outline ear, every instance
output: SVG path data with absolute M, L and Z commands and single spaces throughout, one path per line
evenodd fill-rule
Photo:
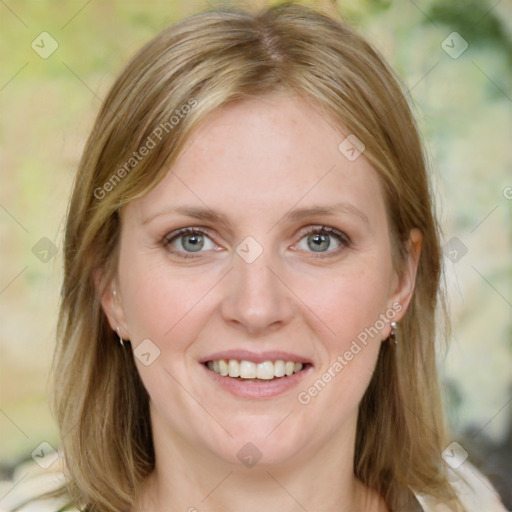
M 400 276 L 395 272 L 393 277 L 388 304 L 388 308 L 396 310 L 396 315 L 393 320 L 398 322 L 402 319 L 406 312 L 412 299 L 421 251 L 423 237 L 421 231 L 417 228 L 413 228 L 410 232 L 409 240 L 407 243 L 407 254 L 404 266 Z M 388 324 L 383 334 L 387 337 L 391 331 L 391 326 Z M 399 311 L 396 304 L 400 304 L 401 308 Z
M 120 293 L 119 287 L 115 278 L 108 282 L 106 281 L 103 269 L 96 269 L 93 273 L 94 284 L 100 299 L 101 305 L 103 310 L 106 315 L 110 325 L 114 332 L 125 340 L 129 340 L 130 338 L 127 327 L 125 314 Z

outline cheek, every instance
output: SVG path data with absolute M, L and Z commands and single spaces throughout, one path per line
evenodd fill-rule
M 191 280 L 190 274 L 182 278 L 176 273 L 171 274 L 165 271 L 165 268 L 149 268 L 145 266 L 140 272 L 135 265 L 126 285 L 126 293 L 128 298 L 125 305 L 125 310 L 131 334 L 135 339 L 150 338 L 159 344 L 170 338 L 174 337 L 174 333 L 188 328 L 193 329 L 195 323 L 190 321 L 196 307 L 211 287 L 210 280 L 199 278 Z
M 385 266 L 377 264 L 362 265 L 330 273 L 328 279 L 305 282 L 300 292 L 306 304 L 317 316 L 317 322 L 321 322 L 324 326 L 326 345 L 331 350 L 341 350 L 362 332 L 373 327 L 379 330 L 378 336 L 372 328 L 373 336 L 380 341 L 381 322 L 378 322 L 380 315 L 384 313 L 388 298 L 388 282 L 389 278 Z
M 208 316 L 207 309 L 212 307 L 211 301 L 222 274 L 214 271 L 197 267 L 181 268 L 170 264 L 161 253 L 144 254 L 137 250 L 133 241 L 127 241 L 119 262 L 119 271 L 122 287 L 124 311 L 134 349 L 142 340 L 149 339 L 160 349 L 161 363 L 165 360 L 167 365 L 174 367 L 179 363 L 183 364 L 185 353 L 199 336 Z
M 321 367 L 302 389 L 304 395 L 298 397 L 300 403 L 315 402 L 315 407 L 330 407 L 339 400 L 343 406 L 337 409 L 337 414 L 342 415 L 357 406 L 371 378 L 383 337 L 382 331 L 384 326 L 392 320 L 386 317 L 388 277 L 386 266 L 373 263 L 350 268 L 352 270 L 338 273 L 326 282 L 326 286 L 322 289 L 310 294 L 306 301 L 316 315 L 309 315 L 321 342 L 316 344 Z

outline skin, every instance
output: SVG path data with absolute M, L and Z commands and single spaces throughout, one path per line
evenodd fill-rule
M 134 359 L 149 396 L 157 466 L 144 485 L 134 510 L 265 511 L 387 511 L 383 499 L 355 478 L 352 467 L 358 405 L 370 381 L 381 343 L 390 333 L 389 321 L 309 404 L 300 404 L 296 394 L 309 388 L 349 347 L 358 334 L 398 303 L 403 307 L 393 320 L 400 321 L 412 296 L 421 242 L 419 230 L 411 230 L 408 261 L 399 276 L 392 266 L 390 235 L 379 178 L 363 155 L 351 162 L 337 148 L 348 132 L 333 127 L 305 101 L 286 94 L 246 100 L 219 109 L 203 121 L 167 176 L 146 196 L 132 202 L 123 210 L 118 274 L 101 299 L 112 328 L 131 341 L 132 350 L 148 337 L 161 353 L 149 367 Z M 271 399 L 237 398 L 214 384 L 198 360 L 214 352 L 234 348 L 256 351 L 281 350 L 297 353 L 312 360 L 313 367 L 296 388 Z M 281 220 L 290 209 L 347 202 L 361 212 L 367 221 L 352 212 L 318 215 L 295 222 Z M 177 213 L 156 214 L 179 204 L 206 208 L 224 213 L 229 223 L 191 218 Z M 318 253 L 305 228 L 325 226 L 344 232 L 352 240 L 347 246 L 331 234 Z M 200 227 L 207 231 L 201 251 L 191 251 L 190 234 L 165 244 L 165 236 L 185 227 Z M 236 253 L 236 247 L 249 235 L 264 249 L 256 260 L 249 264 Z M 243 466 L 236 454 L 248 441 L 261 451 L 261 459 L 251 469 Z M 171 252 L 193 255 L 189 260 Z

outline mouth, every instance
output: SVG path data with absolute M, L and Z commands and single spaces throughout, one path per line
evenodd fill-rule
M 199 361 L 209 381 L 214 384 L 214 389 L 220 389 L 238 398 L 259 400 L 260 399 L 270 399 L 282 395 L 287 396 L 313 369 L 313 362 L 299 355 L 280 351 L 272 351 L 256 353 L 251 351 L 241 350 L 230 350 L 211 354 Z
M 226 378 L 246 382 L 270 382 L 278 380 L 286 379 L 295 374 L 306 371 L 312 366 L 311 363 L 306 363 L 289 360 L 280 359 L 257 362 L 241 359 L 214 359 L 202 363 L 212 372 Z

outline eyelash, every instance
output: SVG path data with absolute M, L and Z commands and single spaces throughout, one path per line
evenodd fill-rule
M 343 246 L 335 250 L 320 254 L 325 254 L 328 256 L 312 256 L 316 258 L 324 258 L 338 253 L 345 248 L 350 247 L 352 242 L 346 234 L 328 226 L 317 226 L 301 232 L 301 237 L 299 241 L 308 235 L 317 234 L 324 234 L 335 237 L 341 244 Z M 168 248 L 174 240 L 184 235 L 197 234 L 206 236 L 211 239 L 208 232 L 202 229 L 198 228 L 187 227 L 165 236 L 163 240 L 163 245 Z M 200 257 L 186 252 L 177 251 L 171 248 L 170 252 L 184 259 Z M 202 251 L 198 251 L 199 255 Z

